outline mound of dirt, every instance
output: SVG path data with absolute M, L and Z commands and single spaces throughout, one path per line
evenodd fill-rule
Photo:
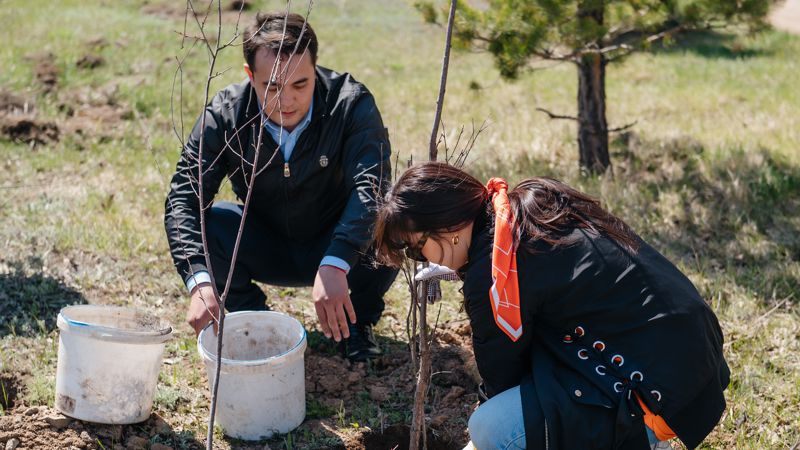
M 27 114 L 34 111 L 34 102 L 21 96 L 5 90 L 0 90 L 0 114 Z
M 84 87 L 59 96 L 58 108 L 69 117 L 61 124 L 65 134 L 77 134 L 84 137 L 114 137 L 119 130 L 119 123 L 133 118 L 133 112 L 118 99 L 119 85 L 113 81 L 105 85 L 98 87 Z
M 145 14 L 155 16 L 163 19 L 174 20 L 183 20 L 187 15 L 192 18 L 191 11 L 187 11 L 186 2 L 153 2 L 143 6 L 140 11 Z M 253 9 L 253 2 L 249 0 L 231 0 L 223 4 L 222 13 L 223 19 L 227 22 L 232 22 L 240 19 L 239 15 L 240 11 L 249 11 Z M 208 13 L 209 17 L 216 17 L 217 11 L 217 7 L 213 6 L 209 12 L 206 5 L 199 3 L 195 3 L 194 10 L 194 16 L 202 18 Z M 242 13 L 242 23 L 247 23 L 248 21 Z M 196 27 L 191 29 L 196 31 Z
M 393 409 L 410 407 L 416 386 L 416 374 L 412 368 L 408 347 L 399 343 L 391 345 L 386 353 L 369 364 L 359 363 L 354 364 L 339 356 L 326 352 L 325 344 L 310 348 L 306 355 L 306 386 L 308 399 L 323 404 L 329 411 L 339 411 L 343 406 L 346 410 L 366 397 L 372 402 Z M 477 386 L 480 381 L 471 348 L 471 330 L 467 322 L 439 325 L 432 347 L 432 376 L 427 403 L 427 422 L 430 433 L 429 448 L 461 448 L 468 438 L 464 424 L 477 404 Z M 408 428 L 405 424 L 387 423 L 383 434 L 369 429 L 346 435 L 335 433 L 345 444 L 346 448 L 400 448 L 406 448 L 409 440 Z M 330 418 L 321 418 L 336 423 L 337 417 L 335 412 Z
M 41 84 L 44 93 L 52 93 L 57 89 L 58 79 L 60 72 L 55 63 L 56 59 L 55 55 L 49 52 L 26 54 L 26 59 L 34 64 L 34 72 L 36 80 Z
M 101 66 L 105 64 L 105 60 L 102 56 L 92 53 L 83 55 L 76 63 L 76 67 L 84 69 L 94 69 Z
M 2 406 L 2 411 L 6 411 L 15 407 L 19 398 L 24 390 L 26 374 L 24 374 L 17 372 L 0 372 L 0 401 L 0 406 Z
M 45 144 L 58 141 L 60 132 L 58 126 L 53 122 L 38 120 L 34 115 L 28 114 L 22 115 L 13 114 L 9 115 L 0 115 L 0 134 L 12 140 L 32 144 Z
M 250 0 L 234 0 L 230 1 L 226 7 L 227 10 L 232 11 L 248 11 L 252 9 L 253 5 Z
M 202 448 L 199 442 L 186 442 L 186 435 L 175 433 L 170 425 L 154 413 L 146 422 L 129 426 L 93 424 L 72 419 L 48 407 L 31 407 L 19 410 L 14 414 L 0 417 L 0 446 L 7 445 L 8 441 L 16 439 L 20 448 L 31 449 L 76 449 L 97 450 L 101 449 L 114 450 L 171 450 L 173 444 L 191 448 Z
M 361 434 L 352 439 L 345 440 L 345 447 L 349 450 L 405 450 L 409 448 L 410 434 L 410 427 L 403 425 L 396 425 L 387 428 L 382 432 L 373 431 Z M 459 450 L 464 446 L 444 438 L 429 430 L 427 434 L 427 446 L 428 450 Z

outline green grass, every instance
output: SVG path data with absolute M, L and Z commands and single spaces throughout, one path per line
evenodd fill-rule
M 454 53 L 451 63 L 444 118 L 449 141 L 453 142 L 458 126 L 488 122 L 473 151 L 467 167 L 483 178 L 500 175 L 514 181 L 533 175 L 556 176 L 597 197 L 685 271 L 718 313 L 726 336 L 725 352 L 733 372 L 726 415 L 704 445 L 708 448 L 790 448 L 799 441 L 800 401 L 796 395 L 800 386 L 800 167 L 800 92 L 795 86 L 800 67 L 800 38 L 770 31 L 759 35 L 696 35 L 649 54 L 638 54 L 607 70 L 608 121 L 612 127 L 638 121 L 631 133 L 616 137 L 612 147 L 613 175 L 585 178 L 578 174 L 574 123 L 548 120 L 536 107 L 566 114 L 575 114 L 577 75 L 568 63 L 526 74 L 513 84 L 501 80 L 486 54 Z M 26 401 L 51 404 L 57 340 L 52 321 L 59 305 L 78 301 L 139 306 L 169 318 L 178 333 L 164 355 L 175 363 L 163 367 L 155 411 L 203 441 L 207 406 L 201 394 L 206 378 L 190 329 L 182 323 L 186 297 L 169 257 L 162 222 L 164 195 L 180 149 L 170 121 L 170 94 L 181 44 L 182 20 L 141 13 L 143 2 L 7 0 L 0 9 L 0 87 L 35 100 L 38 116 L 62 124 L 68 119 L 59 104 L 75 105 L 75 92 L 97 90 L 119 85 L 113 97 L 137 118 L 116 124 L 106 137 L 67 135 L 56 144 L 35 147 L 0 139 L 4 178 L 0 183 L 0 303 L 14 312 L 4 311 L 0 342 L 4 366 L 34 373 Z M 400 162 L 425 158 L 439 76 L 443 30 L 425 24 L 408 1 L 342 0 L 316 3 L 311 18 L 321 42 L 319 64 L 351 73 L 374 92 Z M 192 125 L 200 106 L 207 60 L 201 46 L 196 46 L 185 64 L 183 86 L 184 133 Z M 388 311 L 377 331 L 388 338 L 405 340 L 406 289 L 399 280 L 390 292 Z M 26 55 L 49 51 L 60 70 L 58 90 L 44 95 L 34 80 L 34 64 Z M 218 68 L 227 71 L 212 83 L 214 90 L 242 78 L 240 46 L 221 53 Z M 350 429 L 353 423 L 373 427 L 378 412 L 364 400 L 343 407 L 340 427 Z M 325 447 L 331 437 L 304 431 L 269 442 L 275 448 Z M 96 70 L 77 69 L 74 62 L 92 50 L 87 42 L 101 36 L 107 43 L 96 51 L 107 63 Z M 463 318 L 456 286 L 448 286 L 440 321 Z M 309 298 L 308 290 L 269 289 L 272 300 Z M 290 303 L 313 329 L 313 306 L 299 299 Z M 309 403 L 310 414 L 336 419 L 339 413 L 320 403 Z M 401 406 L 379 412 L 393 422 L 408 420 Z M 280 8 L 284 2 L 256 2 L 264 9 Z M 233 32 L 226 18 L 225 33 Z

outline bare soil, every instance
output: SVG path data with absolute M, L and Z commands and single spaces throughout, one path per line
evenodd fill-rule
M 48 52 L 39 52 L 26 55 L 25 59 L 31 62 L 34 66 L 34 72 L 36 80 L 40 85 L 43 93 L 51 93 L 57 90 L 58 82 L 60 71 L 55 62 L 57 57 L 52 53 Z
M 99 55 L 93 53 L 89 53 L 84 55 L 76 62 L 76 66 L 83 69 L 94 69 L 101 66 L 105 64 L 105 58 Z
M 4 90 L 0 90 L 0 114 L 26 114 L 34 112 L 34 101 L 14 93 Z
M 143 6 L 141 12 L 145 14 L 152 15 L 165 19 L 176 20 L 182 20 L 186 15 L 186 4 L 181 2 L 154 2 Z M 224 21 L 235 21 L 239 16 L 239 12 L 251 11 L 253 8 L 253 2 L 249 0 L 229 0 L 223 3 L 222 11 Z M 194 7 L 194 12 L 197 17 L 205 17 L 207 4 L 197 3 Z
M 333 352 L 331 342 L 321 340 L 310 347 L 305 354 L 307 403 L 322 405 L 321 411 L 309 411 L 306 421 L 294 433 L 317 436 L 321 443 L 317 448 L 355 449 L 359 450 L 408 448 L 409 427 L 388 417 L 381 417 L 380 426 L 371 428 L 365 425 L 341 426 L 339 412 L 344 408 L 349 410 L 364 402 L 391 410 L 409 404 L 415 390 L 415 377 L 407 346 L 397 341 L 391 342 L 385 355 L 369 363 L 352 363 Z M 144 423 L 124 426 L 92 424 L 69 418 L 48 407 L 29 407 L 21 403 L 25 374 L 0 372 L 0 378 L 7 393 L 6 415 L 0 417 L 0 448 L 12 438 L 20 439 L 19 449 L 99 449 L 134 450 L 201 449 L 205 445 L 194 434 L 184 432 L 179 417 L 170 417 L 168 422 L 155 413 Z M 428 449 L 461 449 L 467 440 L 465 422 L 477 402 L 477 373 L 470 346 L 470 327 L 464 321 L 439 326 L 433 346 L 433 374 L 427 409 Z M 231 447 L 246 450 L 265 449 L 264 443 L 230 442 Z
M 129 426 L 92 424 L 69 418 L 48 407 L 32 407 L 28 408 L 20 408 L 13 414 L 0 417 L 0 443 L 5 444 L 14 437 L 20 441 L 18 449 L 78 449 L 95 450 L 99 449 L 118 450 L 168 450 L 173 448 L 163 442 L 181 441 L 181 437 L 159 415 L 153 414 L 145 423 Z
M 20 115 L 12 114 L 10 115 L 0 115 L 0 134 L 11 140 L 16 141 L 33 144 L 45 144 L 58 141 L 60 133 L 59 128 L 55 123 L 37 119 L 34 115 L 28 114 Z

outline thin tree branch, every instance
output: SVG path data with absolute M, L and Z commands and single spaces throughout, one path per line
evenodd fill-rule
M 638 120 L 635 121 L 630 123 L 623 126 L 607 130 L 609 134 L 610 133 L 621 132 L 629 129 L 635 126 L 638 122 Z
M 553 113 L 543 108 L 537 107 L 536 110 L 542 112 L 546 114 L 551 118 L 549 119 L 570 120 L 580 122 L 580 120 L 578 117 L 565 115 L 561 115 Z
M 429 159 L 436 162 L 437 156 L 437 149 L 436 140 L 443 107 L 449 64 L 453 25 L 457 1 L 452 0 L 448 20 L 444 54 L 441 74 L 439 91 L 436 109 L 429 147 Z

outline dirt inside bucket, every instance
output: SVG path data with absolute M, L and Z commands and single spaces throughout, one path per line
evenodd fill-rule
M 280 327 L 269 324 L 261 324 L 245 323 L 240 326 L 226 331 L 224 337 L 223 358 L 241 361 L 250 361 L 264 359 L 277 356 L 287 352 L 297 345 L 302 336 L 297 333 L 287 333 L 286 327 Z M 212 354 L 216 353 L 216 349 L 212 348 Z

